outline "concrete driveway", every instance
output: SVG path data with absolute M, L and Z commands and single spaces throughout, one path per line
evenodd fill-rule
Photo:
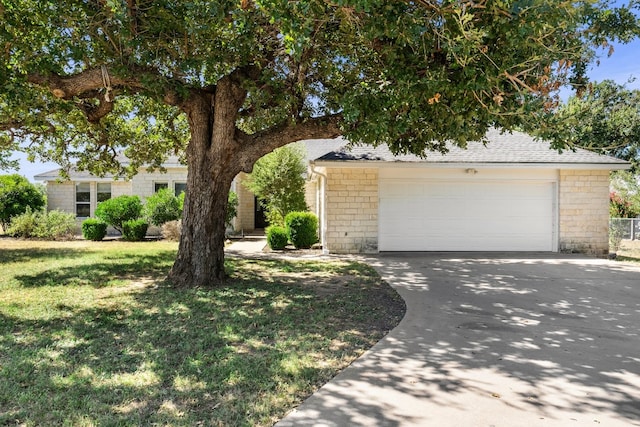
M 367 259 L 407 302 L 407 313 L 401 324 L 362 357 L 327 384 L 281 422 L 277 426 L 609 426 L 640 426 L 640 267 L 597 259 L 566 255 L 422 253 L 383 255 Z

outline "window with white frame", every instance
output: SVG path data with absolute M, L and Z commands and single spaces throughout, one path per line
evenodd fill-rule
M 96 196 L 97 203 L 107 200 L 111 198 L 111 183 L 97 183 L 97 198 Z
M 91 199 L 90 192 L 91 194 L 90 186 L 90 182 L 77 182 L 76 185 L 76 216 L 81 218 L 86 217 L 90 217 L 90 212 L 91 208 L 90 205 Z

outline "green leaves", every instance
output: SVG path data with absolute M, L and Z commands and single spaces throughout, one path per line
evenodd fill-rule
M 296 1 L 272 0 L 89 2 L 78 0 L 0 0 L 3 26 L 0 30 L 0 137 L 5 142 L 32 138 L 31 152 L 49 160 L 78 159 L 81 166 L 99 174 L 119 169 L 114 154 L 125 150 L 134 167 L 147 162 L 158 166 L 168 153 L 181 153 L 190 136 L 183 101 L 195 93 L 213 94 L 219 80 L 235 71 L 244 90 L 244 102 L 234 122 L 237 127 L 250 134 L 291 125 L 310 118 L 342 112 L 345 131 L 349 139 L 371 143 L 388 143 L 395 152 L 423 153 L 427 150 L 443 150 L 445 139 L 464 145 L 467 140 L 480 138 L 490 126 L 514 128 L 558 104 L 557 90 L 564 84 L 583 84 L 585 67 L 593 57 L 593 49 L 612 40 L 627 41 L 639 34 L 639 24 L 632 8 L 611 8 L 608 1 L 530 0 L 471 3 L 453 0 L 442 2 L 394 2 L 383 0 Z M 103 85 L 94 85 L 72 98 L 56 99 L 49 90 L 35 88 L 26 78 L 36 75 L 52 80 L 104 67 L 107 71 Z M 99 120 L 87 120 L 87 106 L 99 108 L 109 84 L 106 76 L 115 82 L 110 92 L 116 100 L 113 111 Z
M 267 217 L 271 225 L 283 225 L 285 216 L 290 212 L 307 210 L 305 199 L 305 184 L 303 175 L 306 171 L 303 148 L 298 145 L 289 145 L 278 149 L 257 161 L 245 184 L 257 197 L 267 210 Z
M 37 211 L 44 207 L 46 203 L 44 195 L 36 186 L 32 184 L 25 178 L 16 174 L 4 175 L 0 176 L 0 223 L 5 229 L 12 217 L 22 214 L 28 210 Z
M 551 140 L 556 148 L 577 146 L 630 161 L 636 171 L 640 162 L 640 90 L 628 90 L 624 85 L 605 80 L 594 84 L 580 96 L 575 96 L 571 98 L 555 112 L 548 115 L 545 127 L 539 127 L 537 132 L 541 137 Z

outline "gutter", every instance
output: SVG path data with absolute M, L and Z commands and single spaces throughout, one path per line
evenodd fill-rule
M 320 172 L 315 169 L 315 161 L 310 161 L 309 164 L 311 172 L 311 176 L 317 175 L 317 176 L 321 177 L 320 184 L 322 187 L 321 193 L 319 187 L 317 191 L 322 195 L 319 197 L 321 216 L 320 221 L 321 223 L 320 238 L 322 246 L 322 251 L 323 255 L 328 255 L 329 251 L 326 245 L 326 231 L 327 227 L 326 214 L 325 189 L 326 184 L 328 177 L 324 174 Z

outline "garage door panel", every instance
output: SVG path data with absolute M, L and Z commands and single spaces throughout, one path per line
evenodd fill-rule
M 430 250 L 455 251 L 484 250 L 505 251 L 553 251 L 554 221 L 554 184 L 550 182 L 441 182 L 432 180 L 414 181 L 385 179 L 380 181 L 380 226 L 379 247 L 381 251 L 426 251 Z

